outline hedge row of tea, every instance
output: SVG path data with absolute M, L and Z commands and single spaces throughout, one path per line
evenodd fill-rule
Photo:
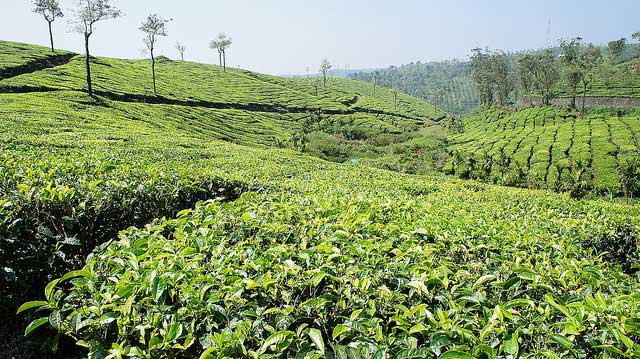
M 583 182 L 588 189 L 598 194 L 613 196 L 622 195 L 620 168 L 640 155 L 640 118 L 637 114 L 617 116 L 606 112 L 602 114 L 595 113 L 583 118 L 578 115 L 551 108 L 533 108 L 511 114 L 495 110 L 478 112 L 466 118 L 464 133 L 450 136 L 452 159 L 447 169 L 461 176 L 481 179 L 498 183 L 563 191 L 577 182 Z
M 73 54 L 63 51 L 59 51 L 53 53 L 40 46 L 11 42 L 0 41 L 0 80 L 7 77 L 14 76 L 18 74 L 35 70 L 43 67 L 52 66 L 56 64 L 63 63 L 69 59 Z
M 447 358 L 518 357 L 633 357 L 640 354 L 640 291 L 637 251 L 640 211 L 636 208 L 600 202 L 579 202 L 552 194 L 461 182 L 444 182 L 353 166 L 332 164 L 276 150 L 253 149 L 223 143 L 205 144 L 193 152 L 176 148 L 177 156 L 158 164 L 156 155 L 137 142 L 129 154 L 123 150 L 115 159 L 103 160 L 121 146 L 68 143 L 66 149 L 55 148 L 40 137 L 37 147 L 3 148 L 4 155 L 20 159 L 5 168 L 17 182 L 3 181 L 12 205 L 2 205 L 3 211 L 32 206 L 42 209 L 66 207 L 71 218 L 85 208 L 103 208 L 95 199 L 132 205 L 162 196 L 162 181 L 173 187 L 178 181 L 157 174 L 166 171 L 196 183 L 195 178 L 210 178 L 215 187 L 234 186 L 236 195 L 201 203 L 177 214 L 176 219 L 161 219 L 138 229 L 131 228 L 94 251 L 83 267 L 49 283 L 41 300 L 22 306 L 35 319 L 26 330 L 30 334 L 47 324 L 87 348 L 91 356 L 176 357 L 212 358 L 235 357 L 443 357 Z M 67 163 L 107 163 L 118 167 L 113 172 L 89 171 Z M 94 181 L 117 184 L 109 187 L 79 180 L 90 176 Z M 126 180 L 131 191 L 112 191 Z M 45 167 L 51 172 L 50 182 L 41 182 Z M 621 251 L 609 255 L 604 251 L 617 248 Z

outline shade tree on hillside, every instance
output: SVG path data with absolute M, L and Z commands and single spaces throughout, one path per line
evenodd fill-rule
M 232 43 L 232 39 L 224 33 L 219 33 L 216 38 L 210 42 L 210 48 L 218 50 L 219 58 L 219 63 L 222 68 L 223 66 L 223 71 L 226 71 L 226 50 L 230 47 Z
M 320 66 L 320 72 L 322 73 L 323 77 L 323 86 L 326 87 L 327 81 L 327 76 L 332 67 L 332 66 L 328 59 L 327 60 L 326 58 L 322 60 Z
M 501 106 L 507 105 L 509 95 L 514 89 L 512 76 L 513 76 L 511 61 L 510 61 L 508 56 L 502 51 L 498 51 L 493 54 L 490 63 L 490 69 L 496 92 L 498 103 Z
M 590 43 L 586 47 L 582 48 L 578 57 L 578 67 L 583 88 L 582 101 L 582 115 L 585 116 L 586 100 L 586 95 L 588 88 L 593 81 L 596 73 L 602 62 L 602 54 L 599 48 Z
M 571 100 L 570 105 L 572 109 L 576 109 L 576 100 L 577 88 L 582 79 L 582 73 L 579 62 L 580 62 L 580 56 L 582 48 L 582 43 L 581 45 L 582 38 L 577 37 L 569 40 L 564 39 L 560 41 L 561 52 L 561 62 L 564 67 L 564 75 L 566 80 L 569 85 L 571 92 Z
M 34 6 L 33 12 L 42 15 L 47 22 L 48 23 L 51 51 L 55 53 L 54 45 L 52 27 L 52 23 L 58 18 L 64 17 L 64 15 L 57 0 L 36 0 L 32 2 Z
M 518 59 L 516 68 L 517 74 L 517 83 L 522 89 L 529 99 L 530 105 L 533 106 L 533 92 L 535 88 L 535 73 L 537 66 L 536 59 L 533 54 L 526 54 Z
M 621 58 L 625 52 L 627 39 L 622 37 L 621 39 L 609 42 L 607 48 L 608 56 L 610 57 L 611 61 L 615 63 L 619 62 Z
M 511 60 L 504 52 L 500 51 L 491 52 L 487 49 L 476 48 L 472 50 L 471 62 L 473 69 L 473 77 L 476 82 L 481 105 L 486 106 L 491 106 L 497 101 L 498 105 L 503 106 L 508 103 L 510 93 L 514 90 L 514 78 Z
M 472 50 L 471 63 L 473 70 L 472 78 L 476 81 L 476 89 L 482 106 L 491 106 L 494 101 L 494 96 L 495 90 L 493 86 L 493 82 L 491 78 L 490 68 L 491 55 L 487 49 L 476 48 Z
M 77 0 L 76 4 L 74 17 L 72 21 L 72 30 L 84 36 L 85 54 L 85 60 L 87 87 L 89 96 L 93 96 L 90 61 L 89 41 L 95 29 L 95 24 L 101 21 L 118 18 L 122 16 L 122 12 L 110 4 L 110 0 Z
M 176 42 L 175 48 L 179 53 L 182 62 L 183 60 L 184 62 L 184 54 L 186 51 L 186 47 L 182 44 L 180 42 Z
M 144 43 L 150 53 L 151 59 L 151 63 L 153 87 L 154 94 L 157 94 L 155 63 L 155 57 L 154 52 L 156 43 L 161 36 L 167 36 L 166 28 L 166 24 L 172 20 L 170 19 L 165 19 L 156 14 L 150 14 L 139 29 L 140 30 L 145 33 Z
M 504 106 L 510 103 L 513 98 L 517 96 L 517 85 L 521 86 L 526 94 L 530 97 L 534 91 L 542 98 L 542 103 L 548 106 L 554 95 L 553 91 L 561 76 L 559 62 L 552 50 L 548 50 L 521 55 L 514 65 L 513 55 L 508 55 L 501 51 L 490 51 L 486 49 L 477 48 L 472 50 L 471 63 L 473 71 L 472 76 L 476 83 L 476 87 L 481 105 L 485 107 L 490 107 L 495 105 Z
M 554 88 L 561 78 L 561 73 L 558 65 L 558 61 L 552 50 L 548 49 L 540 53 L 535 54 L 535 62 L 536 66 L 534 71 L 535 85 L 539 94 L 541 95 L 543 104 L 549 106 L 554 95 L 553 92 Z

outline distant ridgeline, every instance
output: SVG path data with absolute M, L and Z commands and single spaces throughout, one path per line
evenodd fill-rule
M 385 69 L 355 73 L 349 76 L 354 79 L 375 83 L 379 86 L 389 87 L 398 89 L 406 93 L 426 100 L 438 106 L 447 112 L 459 114 L 469 112 L 479 106 L 479 100 L 476 93 L 475 85 L 471 77 L 472 69 L 468 62 L 460 62 L 455 61 L 421 63 L 421 62 L 406 64 L 398 67 L 394 66 Z

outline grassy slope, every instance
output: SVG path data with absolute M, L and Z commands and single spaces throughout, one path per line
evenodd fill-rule
M 441 118 L 444 114 L 424 102 L 401 94 L 398 109 L 396 109 L 389 90 L 382 89 L 378 97 L 369 96 L 367 84 L 348 80 L 332 79 L 327 88 L 323 88 L 319 96 L 314 95 L 305 80 L 283 79 L 231 68 L 224 72 L 219 66 L 167 60 L 160 60 L 157 66 L 157 75 L 159 87 L 158 96 L 166 99 L 180 101 L 200 101 L 214 103 L 248 105 L 254 104 L 271 105 L 291 110 L 315 110 L 343 112 L 349 113 L 359 109 L 409 117 L 425 121 L 430 118 Z M 153 96 L 150 75 L 150 62 L 143 60 L 125 60 L 101 58 L 93 60 L 92 70 L 96 92 L 120 95 Z M 26 74 L 3 81 L 1 85 L 4 91 L 25 91 L 29 89 L 74 90 L 85 89 L 84 60 L 80 55 L 71 60 L 68 64 L 30 74 Z M 10 66 L 22 60 L 23 55 L 13 55 L 0 57 L 0 66 Z M 0 51 L 12 53 L 15 43 L 0 42 Z M 351 109 L 347 103 L 353 100 L 360 95 L 363 100 Z
M 638 115 L 626 115 L 619 118 L 610 114 L 593 114 L 584 119 L 553 108 L 533 108 L 514 113 L 507 113 L 500 111 L 479 111 L 467 117 L 464 133 L 450 136 L 451 145 L 450 151 L 460 153 L 462 162 L 458 164 L 457 172 L 463 172 L 468 169 L 469 159 L 475 159 L 477 170 L 487 163 L 487 159 L 492 158 L 493 166 L 491 175 L 481 174 L 486 179 L 501 183 L 513 180 L 520 167 L 524 175 L 522 186 L 563 190 L 563 184 L 570 183 L 578 162 L 586 164 L 586 177 L 597 193 L 615 196 L 620 194 L 618 171 L 620 165 L 639 154 L 640 122 Z M 508 159 L 509 163 L 501 168 L 500 163 L 501 159 Z

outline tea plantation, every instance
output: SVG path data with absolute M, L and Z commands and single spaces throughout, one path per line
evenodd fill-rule
M 448 170 L 464 177 L 471 177 L 503 184 L 567 191 L 576 186 L 584 186 L 583 190 L 613 197 L 624 194 L 621 185 L 621 169 L 626 164 L 638 160 L 640 153 L 640 114 L 636 110 L 612 111 L 605 109 L 599 113 L 596 109 L 584 119 L 578 114 L 551 108 L 533 108 L 513 113 L 494 110 L 477 112 L 466 119 L 464 132 L 450 136 L 452 157 Z
M 358 143 L 365 147 L 393 135 L 407 141 L 376 146 L 381 150 L 431 141 L 434 122 L 445 114 L 403 95 L 379 89 L 375 97 L 368 84 L 336 80 L 316 94 L 313 80 L 285 80 L 233 69 L 225 74 L 215 66 L 172 62 L 159 63 L 160 95 L 151 95 L 144 61 L 95 59 L 97 98 L 83 94 L 81 57 L 64 64 L 0 80 L 0 252 L 4 318 L 20 317 L 27 322 L 4 325 L 2 353 L 8 357 L 40 352 L 38 338 L 48 337 L 61 356 L 88 356 L 94 358 L 484 358 L 639 357 L 640 353 L 640 208 L 598 200 L 578 201 L 545 191 L 510 188 L 448 178 L 411 175 L 367 167 L 362 164 L 329 162 L 277 145 L 315 122 L 316 134 L 365 128 L 369 138 Z M 528 125 L 494 111 L 476 115 L 492 117 L 502 139 L 509 131 L 531 130 Z M 551 120 L 551 109 L 531 110 L 535 131 L 549 127 L 560 133 L 561 119 Z M 591 127 L 600 122 L 638 133 L 626 118 L 590 119 Z M 464 134 L 454 137 L 463 146 L 463 136 L 489 137 L 470 119 Z M 626 136 L 610 137 L 622 149 Z M 568 126 L 580 129 L 579 119 L 571 119 Z M 30 335 L 18 340 L 16 330 Z

